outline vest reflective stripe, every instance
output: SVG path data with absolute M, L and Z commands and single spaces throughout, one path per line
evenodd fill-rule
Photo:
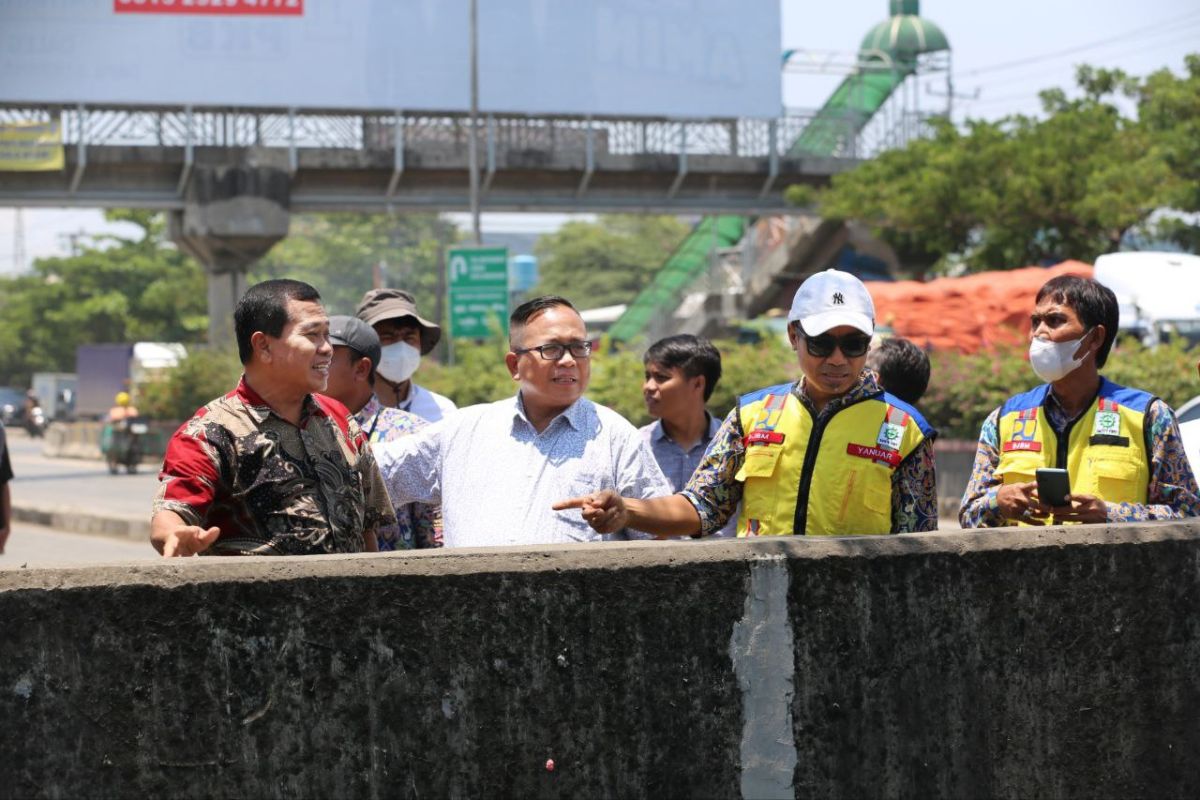
M 746 456 L 736 478 L 744 483 L 743 506 L 738 525 L 738 536 L 807 534 L 812 535 L 886 534 L 891 532 L 892 475 L 896 467 L 924 440 L 928 427 L 919 414 L 889 395 L 880 395 L 839 410 L 819 429 L 808 409 L 791 394 L 791 385 L 783 385 L 742 397 L 738 403 Z M 804 481 L 806 456 L 811 462 L 809 492 L 803 512 L 804 530 L 796 530 L 799 495 Z M 817 449 L 814 455 L 808 452 L 812 443 Z
M 1102 378 L 1097 400 L 1067 431 L 1066 447 L 1060 450 L 1061 438 L 1050 428 L 1044 409 L 1048 384 L 1012 398 L 1002 406 L 998 422 L 1000 457 L 995 474 L 1005 484 L 1034 482 L 1038 467 L 1057 467 L 1069 470 L 1072 493 L 1097 495 L 1109 503 L 1146 503 L 1150 473 L 1144 420 L 1152 395 L 1124 387 Z M 1115 424 L 1111 416 L 1098 422 L 1100 413 L 1117 416 Z M 1009 524 L 1025 524 L 1018 520 L 1009 520 Z

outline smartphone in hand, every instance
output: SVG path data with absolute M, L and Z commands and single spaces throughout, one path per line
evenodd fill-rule
M 1037 468 L 1036 473 L 1036 478 L 1039 500 L 1047 506 L 1060 507 L 1067 505 L 1070 492 L 1069 474 L 1066 469 L 1048 468 Z

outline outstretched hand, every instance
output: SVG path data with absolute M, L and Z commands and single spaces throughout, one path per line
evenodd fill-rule
M 214 544 L 220 533 L 219 527 L 211 527 L 206 530 L 197 526 L 181 526 L 170 531 L 163 542 L 162 553 L 164 558 L 175 557 L 194 556 L 207 550 Z
M 597 532 L 603 534 L 616 533 L 627 526 L 628 514 L 623 498 L 613 490 L 606 489 L 586 495 L 556 502 L 551 506 L 554 511 L 581 509 L 583 519 Z

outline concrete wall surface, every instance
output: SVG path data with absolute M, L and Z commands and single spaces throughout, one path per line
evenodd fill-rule
M 355 556 L 194 560 L 70 569 L 0 571 L 0 796 L 7 797 L 1008 797 L 1196 797 L 1200 781 L 1200 522 L 852 538 L 582 545 L 542 551 L 524 548 Z

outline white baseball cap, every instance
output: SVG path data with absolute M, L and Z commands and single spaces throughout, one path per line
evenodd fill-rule
M 789 322 L 799 321 L 805 333 L 811 336 L 818 336 L 835 327 L 842 326 L 851 326 L 868 335 L 873 335 L 875 311 L 871 296 L 862 281 L 852 274 L 834 269 L 830 269 L 809 276 L 796 292 L 788 317 Z

